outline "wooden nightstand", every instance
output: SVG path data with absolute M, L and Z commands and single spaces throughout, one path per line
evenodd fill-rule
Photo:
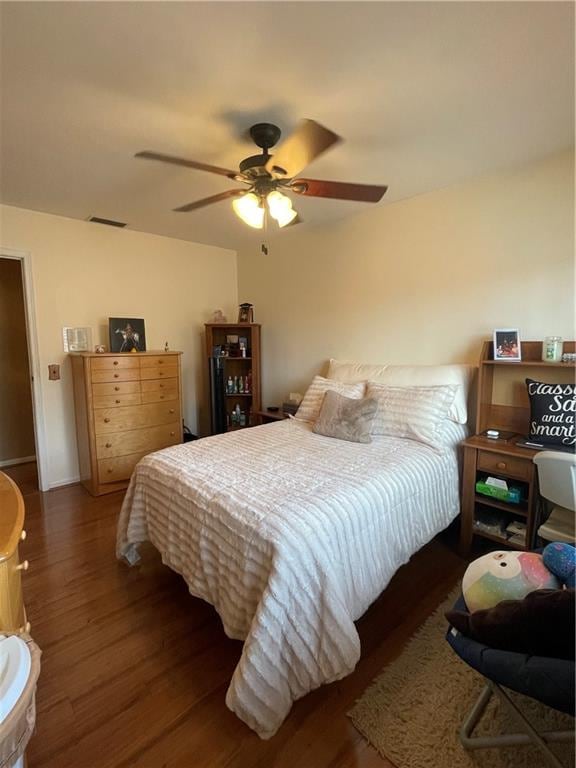
M 255 420 L 255 425 L 260 425 L 277 421 L 279 421 L 289 418 L 281 410 L 275 412 L 264 409 L 253 412 L 254 422 Z
M 529 434 L 530 428 L 530 408 L 525 381 L 526 377 L 550 383 L 571 383 L 574 376 L 574 363 L 549 363 L 541 361 L 542 341 L 528 341 L 521 344 L 522 361 L 493 360 L 493 342 L 484 343 L 479 365 L 477 418 L 476 423 L 478 434 L 463 441 L 464 466 L 462 486 L 460 546 L 463 555 L 469 551 L 474 534 L 503 545 L 522 550 L 534 548 L 539 522 L 540 500 L 536 467 L 532 461 L 538 450 L 517 446 L 516 441 Z M 475 522 L 484 510 L 484 517 L 491 512 L 502 513 L 507 524 L 516 521 L 526 525 L 525 545 L 516 544 L 508 539 L 504 531 L 499 535 L 476 526 Z M 500 478 L 523 489 L 522 499 L 519 505 L 476 493 L 476 481 L 488 476 Z M 487 428 L 517 433 L 507 441 L 490 439 L 481 435 Z M 575 341 L 566 341 L 564 345 L 564 352 L 575 352 Z
M 533 548 L 538 524 L 538 503 L 539 499 L 536 468 L 532 461 L 533 456 L 539 451 L 518 447 L 512 442 L 497 441 L 477 435 L 464 441 L 464 461 L 461 520 L 460 546 L 463 553 L 469 552 L 473 536 L 477 535 L 516 549 L 524 550 Z M 517 545 L 509 541 L 503 536 L 497 536 L 475 527 L 474 522 L 478 513 L 483 510 L 497 510 L 505 513 L 511 521 L 516 520 L 526 524 L 526 546 Z M 478 476 L 493 475 L 519 485 L 525 490 L 520 504 L 505 502 L 477 493 L 475 487 Z

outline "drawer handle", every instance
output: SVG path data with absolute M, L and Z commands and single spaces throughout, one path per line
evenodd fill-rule
M 115 386 L 114 389 L 115 391 L 119 391 L 121 389 L 117 386 Z
M 163 374 L 163 372 L 159 372 L 159 376 L 162 376 Z
M 114 376 L 115 378 L 119 378 L 119 374 L 117 373 L 115 373 Z
M 160 399 L 163 400 L 164 399 L 164 395 L 160 395 Z
M 116 399 L 115 402 L 116 404 L 120 404 L 121 401 L 118 399 Z
M 164 388 L 164 385 L 162 384 L 158 385 L 161 387 L 159 388 Z
M 502 469 L 502 470 L 506 469 L 507 465 L 506 462 L 498 462 L 496 466 L 497 466 L 498 469 Z
M 112 444 L 108 442 L 105 445 L 106 448 L 111 448 L 112 446 Z
M 171 432 L 170 433 L 171 436 L 175 436 L 175 432 L 173 431 Z
M 112 468 L 108 468 L 107 471 L 107 473 L 111 474 L 113 471 L 113 469 Z
M 169 413 L 172 414 L 175 412 L 174 409 L 169 409 Z
M 116 366 L 118 365 L 118 361 L 116 359 L 114 362 L 113 360 L 113 365 Z
M 29 562 L 28 560 L 24 560 L 24 561 L 17 566 L 16 565 L 16 570 L 18 570 L 27 571 L 29 567 Z
M 104 418 L 104 422 L 107 423 L 111 422 L 110 421 L 110 418 L 106 418 L 108 417 Z
M 20 536 L 20 540 L 23 541 L 26 539 L 27 535 L 27 533 L 25 529 L 24 528 L 21 532 Z
M 159 360 L 158 363 L 160 365 L 162 365 L 164 361 L 163 360 Z

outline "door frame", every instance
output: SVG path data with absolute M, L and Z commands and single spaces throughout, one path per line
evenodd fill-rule
M 6 258 L 20 261 L 21 265 L 24 299 L 27 344 L 30 370 L 36 457 L 39 487 L 41 491 L 49 490 L 48 477 L 46 434 L 41 383 L 41 372 L 36 320 L 33 279 L 32 256 L 30 252 L 22 250 L 4 247 L 0 245 L 0 258 Z

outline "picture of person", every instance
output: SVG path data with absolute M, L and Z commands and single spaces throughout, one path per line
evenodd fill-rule
M 521 351 L 519 333 L 518 329 L 498 329 L 494 331 L 494 360 L 512 360 L 521 361 Z
M 110 351 L 118 353 L 139 352 L 146 351 L 144 323 L 144 319 L 113 318 L 109 318 Z

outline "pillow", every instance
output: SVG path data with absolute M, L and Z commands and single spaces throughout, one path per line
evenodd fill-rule
M 314 422 L 318 417 L 324 396 L 327 391 L 334 391 L 354 399 L 360 399 L 364 396 L 365 388 L 365 381 L 349 384 L 329 380 L 320 376 L 315 376 L 311 384 L 306 392 L 295 416 L 295 418 L 305 421 L 310 421 Z
M 576 413 L 576 404 L 575 387 L 574 383 L 553 384 L 541 382 L 527 378 L 526 382 L 530 403 L 530 440 L 547 445 L 559 445 L 570 446 L 576 443 L 575 419 Z
M 489 609 L 476 611 L 472 614 L 457 610 L 448 611 L 445 615 L 450 624 L 461 633 L 492 648 L 553 658 L 574 659 L 574 639 L 575 616 L 574 590 L 535 590 L 521 600 L 506 600 Z
M 366 398 L 358 399 L 347 397 L 336 392 L 330 390 L 325 393 L 319 415 L 312 432 L 329 437 L 359 443 L 371 443 L 370 430 L 378 405 L 374 399 Z
M 472 375 L 474 370 L 473 366 L 457 364 L 433 366 L 427 365 L 376 365 L 339 361 L 331 358 L 328 373 L 328 378 L 340 381 L 354 382 L 362 380 L 395 386 L 436 386 L 453 385 L 458 387 L 455 397 L 450 410 L 449 418 L 456 423 L 465 424 L 467 420 L 467 408 L 468 392 Z
M 448 417 L 457 390 L 457 386 L 415 387 L 398 387 L 368 382 L 366 392 L 367 397 L 377 400 L 378 406 L 371 431 L 371 435 L 386 435 L 411 439 L 436 447 L 443 444 L 443 423 Z

